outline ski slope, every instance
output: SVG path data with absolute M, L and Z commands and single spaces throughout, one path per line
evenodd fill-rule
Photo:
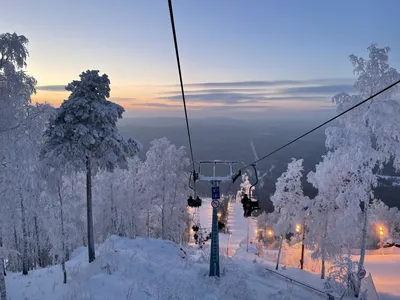
M 257 225 L 256 221 L 253 217 L 247 219 L 243 217 L 242 203 L 230 202 L 228 206 L 228 213 L 229 211 L 227 226 L 231 234 L 219 233 L 220 253 L 228 253 L 229 257 L 233 255 L 239 247 L 247 248 L 247 234 L 248 232 L 249 249 L 251 249 L 251 243 L 255 237 L 255 232 Z M 205 231 L 205 234 L 211 232 L 212 218 L 212 214 L 211 199 L 208 198 L 204 199 L 201 207 L 197 209 L 191 208 L 190 207 L 189 212 L 193 216 L 193 220 L 197 223 L 199 220 L 201 228 Z M 209 248 L 210 241 L 203 248 Z M 192 245 L 194 244 L 194 240 L 192 240 Z M 196 215 L 198 210 L 199 216 Z
M 132 239 L 116 236 L 112 236 L 102 244 L 96 247 L 96 260 L 89 264 L 87 260 L 87 247 L 81 247 L 76 249 L 67 263 L 68 283 L 62 284 L 63 275 L 59 265 L 31 271 L 26 276 L 9 272 L 6 278 L 6 283 L 9 299 L 52 300 L 163 300 L 171 299 L 178 300 L 216 300 L 220 299 L 233 300 L 246 300 L 269 299 L 284 300 L 288 299 L 299 300 L 314 300 L 323 299 L 320 295 L 316 295 L 292 284 L 269 275 L 263 271 L 264 265 L 253 261 L 255 256 L 239 248 L 232 259 L 221 256 L 221 278 L 208 277 L 209 260 L 207 254 L 207 249 L 201 251 L 196 247 L 182 247 L 172 242 L 158 239 L 148 239 L 140 238 Z

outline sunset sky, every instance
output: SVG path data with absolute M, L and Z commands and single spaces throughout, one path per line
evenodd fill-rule
M 400 69 L 400 41 L 397 30 L 400 26 L 399 10 L 400 2 L 395 0 L 370 0 L 338 1 L 292 0 L 283 1 L 253 0 L 173 0 L 174 12 L 188 105 L 192 116 L 235 116 L 245 114 L 261 116 L 270 112 L 282 113 L 299 110 L 311 112 L 331 109 L 329 98 L 337 92 L 350 91 L 354 79 L 348 55 L 352 53 L 365 56 L 367 47 L 373 42 L 392 48 L 391 65 Z M 109 75 L 112 84 L 111 99 L 125 107 L 129 116 L 149 116 L 182 115 L 182 106 L 167 0 L 118 0 L 114 1 L 92 0 L 13 0 L 2 2 L 0 24 L 1 31 L 22 33 L 30 40 L 29 51 L 28 72 L 38 80 L 38 91 L 33 100 L 58 105 L 69 96 L 64 90 L 65 85 L 87 69 L 97 69 Z

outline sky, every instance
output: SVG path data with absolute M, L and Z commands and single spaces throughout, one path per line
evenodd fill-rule
M 330 99 L 335 93 L 352 91 L 351 86 L 355 79 L 348 57 L 352 53 L 365 57 L 367 47 L 372 43 L 392 47 L 391 64 L 400 69 L 400 42 L 397 31 L 400 26 L 399 10 L 400 2 L 396 0 L 366 0 L 338 1 L 292 0 L 281 1 L 257 0 L 172 0 L 189 116 L 239 116 L 262 117 L 272 113 L 285 115 L 303 113 L 307 116 L 316 113 L 332 113 L 333 109 Z M 167 0 L 120 0 L 114 1 L 94 0 L 13 0 L 2 3 L 0 26 L 3 32 L 15 32 L 25 35 L 30 41 L 28 48 L 30 53 L 28 72 L 38 80 L 37 94 L 33 97 L 34 101 L 51 103 L 56 106 L 69 97 L 63 86 L 79 78 L 80 73 L 91 68 L 109 75 L 111 82 L 111 100 L 125 106 L 127 116 L 183 116 L 182 102 Z

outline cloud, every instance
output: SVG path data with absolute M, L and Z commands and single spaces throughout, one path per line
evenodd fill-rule
M 199 83 L 185 84 L 185 86 L 190 87 L 263 87 L 272 86 L 293 85 L 298 84 L 302 81 L 292 80 L 280 80 L 276 81 L 245 81 L 223 82 L 209 82 Z
M 301 80 L 254 81 L 216 82 L 199 83 L 187 84 L 185 92 L 186 100 L 194 102 L 200 102 L 219 103 L 229 105 L 235 105 L 241 103 L 266 103 L 270 101 L 318 101 L 323 102 L 329 100 L 334 94 L 342 92 L 350 92 L 353 90 L 352 85 L 352 80 L 347 78 L 323 79 Z M 182 101 L 181 91 L 177 90 L 173 91 L 164 91 L 163 95 L 155 98 L 159 100 Z
M 37 90 L 50 91 L 66 91 L 65 89 L 65 85 L 50 85 L 46 86 L 39 86 L 36 88 Z
M 221 105 L 206 106 L 202 105 L 191 105 L 187 107 L 190 109 L 209 111 L 214 111 L 212 112 L 218 111 L 235 110 L 240 109 L 238 110 L 249 109 L 267 109 L 272 108 L 275 106 L 263 105 L 251 105 L 253 106 L 245 105 L 235 105 L 229 106 L 221 104 Z M 176 104 L 154 103 L 149 103 L 139 104 L 138 102 L 137 106 L 147 107 L 160 108 L 160 109 L 167 108 L 183 108 L 182 104 Z
M 346 92 L 348 93 L 354 90 L 352 85 L 323 85 L 322 86 L 318 86 L 296 87 L 283 89 L 284 93 L 299 94 L 330 94 L 332 95 L 339 92 Z
M 322 78 L 320 79 L 298 80 L 285 80 L 263 81 L 243 81 L 221 82 L 209 82 L 197 83 L 185 84 L 186 87 L 206 87 L 225 88 L 229 87 L 233 88 L 246 87 L 258 87 L 256 88 L 265 87 L 276 87 L 288 85 L 293 86 L 301 85 L 300 86 L 316 84 L 320 84 L 349 83 L 353 82 L 355 80 L 348 78 Z
M 270 96 L 266 96 L 262 93 L 235 93 L 227 92 L 225 93 L 209 93 L 193 94 L 185 95 L 185 99 L 189 101 L 205 102 L 218 103 L 230 104 L 247 103 L 258 103 L 272 101 L 285 101 L 290 100 L 294 101 L 299 100 L 309 100 L 318 101 L 324 99 L 320 96 L 287 96 L 283 94 L 277 94 Z M 182 97 L 180 93 L 176 95 L 160 97 L 156 98 L 161 100 L 182 101 Z
M 136 105 L 144 106 L 160 108 L 174 107 L 175 108 L 182 107 L 182 105 L 176 104 L 157 103 L 147 103 L 139 104 L 139 103 Z
M 199 89 L 193 90 L 185 89 L 185 94 L 189 94 L 206 93 L 210 93 L 214 92 L 217 93 L 236 92 L 258 92 L 263 91 L 259 88 L 224 88 L 216 89 L 218 88 L 214 88 L 212 89 Z M 179 90 L 173 90 L 175 91 L 171 91 L 159 92 L 158 94 L 168 95 L 169 94 L 178 94 L 182 92 Z
M 122 103 L 127 103 L 136 102 L 139 101 L 135 98 L 131 97 L 109 97 L 110 101 Z

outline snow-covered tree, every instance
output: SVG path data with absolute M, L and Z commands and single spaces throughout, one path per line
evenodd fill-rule
M 66 86 L 66 90 L 71 92 L 70 96 L 65 100 L 57 111 L 57 115 L 51 120 L 49 128 L 45 132 L 45 142 L 42 153 L 42 157 L 52 160 L 57 161 L 57 167 L 72 165 L 78 170 L 85 170 L 87 186 L 87 226 L 89 263 L 95 259 L 92 202 L 92 172 L 102 169 L 113 171 L 116 167 L 127 168 L 127 158 L 135 156 L 139 149 L 139 143 L 133 139 L 125 140 L 119 135 L 116 125 L 118 119 L 123 117 L 124 107 L 107 100 L 110 95 L 110 82 L 106 73 L 100 76 L 98 70 L 89 70 L 80 74 L 80 80 L 74 80 Z
M 309 198 L 303 194 L 303 190 L 301 180 L 303 176 L 303 159 L 296 160 L 295 158 L 288 165 L 287 170 L 277 179 L 276 186 L 276 190 L 273 196 L 271 196 L 271 200 L 274 206 L 274 210 L 279 212 L 279 218 L 275 228 L 276 235 L 283 235 L 296 232 L 296 224 L 303 223 L 304 218 L 306 215 L 306 210 L 309 204 Z
M 307 243 L 313 251 L 312 258 L 321 258 L 322 262 L 321 274 L 321 278 L 325 278 L 325 260 L 332 260 L 342 253 L 342 248 L 351 249 L 354 245 L 357 234 L 361 228 L 359 226 L 359 207 L 352 197 L 362 197 L 362 195 L 356 193 L 361 189 L 353 189 L 354 185 L 358 184 L 352 171 L 353 161 L 353 156 L 344 154 L 340 152 L 329 152 L 323 157 L 323 161 L 316 166 L 316 171 L 308 173 L 308 180 L 318 191 L 317 197 L 311 201 L 310 210 L 310 223 L 309 230 L 307 234 Z
M 27 48 L 28 40 L 25 36 L 14 33 L 5 33 L 0 35 L 0 164 L 4 167 L 10 168 L 9 154 L 13 152 L 12 143 L 15 131 L 24 120 L 25 114 L 25 109 L 31 102 L 31 95 L 35 90 L 36 80 L 32 77 L 28 76 L 23 69 L 26 65 L 26 60 L 29 54 Z M 0 291 L 1 299 L 6 299 L 6 289 L 4 279 L 4 271 L 0 269 Z M 4 259 L 3 254 L 4 245 L 1 245 L 0 258 L 0 264 L 4 267 L 3 263 Z M 0 190 L 2 195 L 4 191 L 4 186 Z M 8 178 L 4 177 L 0 181 L 3 182 Z M 5 207 L 5 201 L 2 201 L 2 206 Z M 2 175 L 6 174 L 3 167 Z
M 152 225 L 152 236 L 159 237 L 177 242 L 182 241 L 186 230 L 187 212 L 186 205 L 187 183 L 188 175 L 186 171 L 189 162 L 183 147 L 178 148 L 165 138 L 161 138 L 151 142 L 152 146 L 146 154 L 146 161 L 139 167 L 138 174 L 140 188 L 145 205 L 144 210 L 146 216 L 147 232 L 149 232 L 149 226 Z
M 392 238 L 396 238 L 396 239 L 400 237 L 400 212 L 397 207 L 390 208 L 380 200 L 376 199 L 371 203 L 369 211 L 370 219 L 370 228 L 369 232 L 371 236 L 379 237 L 378 236 L 379 233 L 378 228 L 383 226 L 383 233 L 384 231 L 383 239 Z
M 277 180 L 275 193 L 270 198 L 274 206 L 274 210 L 280 214 L 274 230 L 276 235 L 281 237 L 280 239 L 276 269 L 278 269 L 279 261 L 283 243 L 283 238 L 288 234 L 296 233 L 296 225 L 300 224 L 304 224 L 307 208 L 309 204 L 309 198 L 303 194 L 303 190 L 301 180 L 303 176 L 303 159 L 297 160 L 293 158 L 289 164 L 287 169 Z
M 352 213 L 362 210 L 363 220 L 361 254 L 358 268 L 362 270 L 364 262 L 368 222 L 368 209 L 370 202 L 373 198 L 372 189 L 377 184 L 373 171 L 389 163 L 393 165 L 396 170 L 400 170 L 400 126 L 398 119 L 400 112 L 400 101 L 393 99 L 397 89 L 394 87 L 376 97 L 371 101 L 351 111 L 340 118 L 342 127 L 331 127 L 326 130 L 326 146 L 335 152 L 340 151 L 352 168 L 349 172 L 349 188 L 341 197 L 344 201 L 354 202 Z M 400 79 L 400 74 L 389 65 L 389 47 L 379 48 L 374 43 L 368 48 L 369 54 L 368 60 L 351 55 L 350 60 L 354 67 L 354 73 L 359 76 L 354 86 L 357 92 L 353 95 L 342 93 L 333 97 L 338 113 L 340 113 L 389 85 Z

